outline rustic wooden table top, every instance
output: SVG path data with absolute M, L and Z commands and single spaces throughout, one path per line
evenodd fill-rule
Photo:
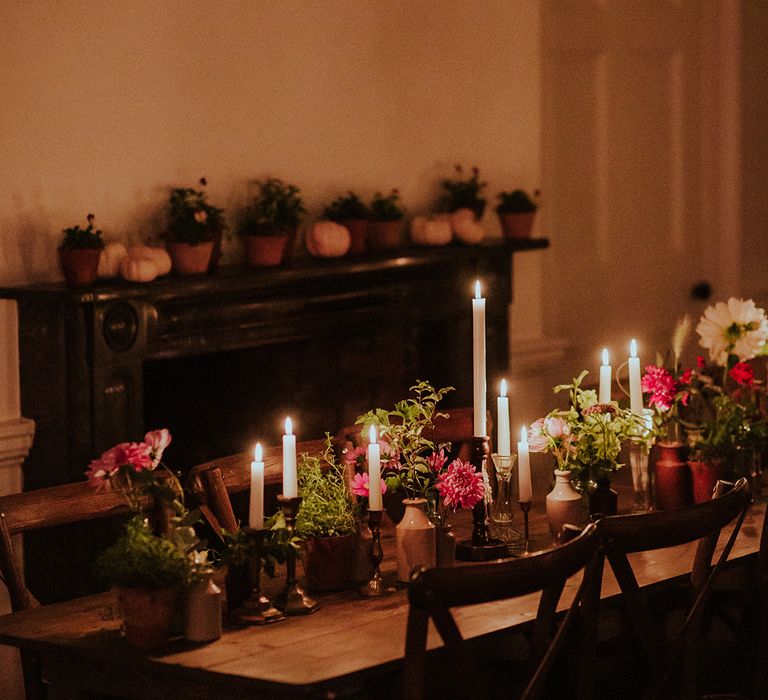
M 213 693 L 225 693 L 228 698 L 264 693 L 272 697 L 307 695 L 324 696 L 343 687 L 345 692 L 362 688 L 374 678 L 392 676 L 403 654 L 407 612 L 406 587 L 400 586 L 388 597 L 360 598 L 354 590 L 316 596 L 322 605 L 319 611 L 307 617 L 294 617 L 266 627 L 227 628 L 221 640 L 200 646 L 178 639 L 152 655 L 127 647 L 121 637 L 114 595 L 106 593 L 0 617 L 0 642 L 38 652 L 47 678 L 65 685 L 139 698 L 165 698 L 170 693 L 183 698 L 213 697 Z M 535 618 L 538 594 L 456 610 L 456 618 L 465 637 L 476 637 L 528 622 Z M 641 586 L 666 580 L 689 572 L 696 544 L 629 556 Z M 758 502 L 750 509 L 730 559 L 747 556 L 757 551 L 766 503 Z M 541 499 L 532 508 L 532 550 L 551 545 Z M 395 587 L 394 537 L 390 526 L 382 539 L 386 556 L 382 567 L 385 579 Z M 619 589 L 608 566 L 603 581 L 603 598 L 616 594 Z M 560 607 L 568 607 L 579 582 L 578 577 L 567 582 Z M 437 635 L 431 631 L 430 646 L 439 646 Z M 631 498 L 621 490 L 620 507 Z

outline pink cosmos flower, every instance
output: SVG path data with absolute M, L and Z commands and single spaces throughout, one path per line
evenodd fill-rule
M 752 386 L 754 379 L 754 371 L 752 367 L 745 362 L 737 362 L 728 374 L 734 381 L 743 386 Z
M 153 460 L 150 453 L 151 449 L 146 443 L 126 442 L 117 445 L 104 452 L 99 459 L 92 460 L 86 473 L 86 477 L 91 485 L 96 488 L 110 490 L 110 480 L 122 466 L 129 466 L 135 471 L 154 468 Z
M 164 451 L 172 441 L 172 437 L 170 433 L 167 429 L 161 429 L 146 433 L 144 441 L 150 448 L 150 454 L 152 458 L 152 468 L 155 468 L 161 461 Z
M 353 467 L 357 470 L 364 470 L 366 466 L 367 456 L 367 446 L 362 445 L 352 449 L 348 449 L 344 452 L 343 461 L 345 465 Z
M 351 483 L 351 490 L 353 494 L 357 496 L 368 497 L 369 495 L 369 476 L 367 472 L 355 474 Z M 382 479 L 380 482 L 380 487 L 382 495 L 386 492 L 387 488 L 385 481 Z
M 438 451 L 433 453 L 426 458 L 427 463 L 433 473 L 440 473 L 443 469 L 447 460 L 447 456 L 442 448 Z
M 645 373 L 641 380 L 641 388 L 643 392 L 650 394 L 649 405 L 655 406 L 661 411 L 668 411 L 674 403 L 677 390 L 677 384 L 669 372 L 665 368 L 652 365 L 645 366 Z
M 458 507 L 470 509 L 484 498 L 484 483 L 482 474 L 470 463 L 457 459 L 449 465 L 447 470 L 439 475 L 435 487 L 443 498 L 445 505 L 454 509 Z

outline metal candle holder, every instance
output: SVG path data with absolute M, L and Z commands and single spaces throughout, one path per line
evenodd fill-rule
M 289 545 L 287 554 L 286 567 L 286 585 L 277 599 L 277 607 L 281 609 L 285 615 L 291 616 L 311 614 L 319 608 L 318 602 L 308 596 L 297 583 L 296 570 L 296 553 L 293 547 Z M 286 497 L 281 493 L 277 498 L 282 507 L 290 540 L 292 534 L 294 530 L 296 517 L 302 500 L 302 497 Z
M 249 596 L 243 604 L 234 611 L 233 620 L 236 624 L 247 625 L 251 624 L 262 625 L 284 620 L 284 614 L 274 607 L 268 597 L 261 592 L 261 551 L 264 540 L 269 530 L 264 529 L 242 528 L 248 542 L 250 555 L 249 564 L 250 584 L 252 588 Z
M 507 547 L 502 541 L 492 538 L 490 532 L 486 499 L 482 498 L 473 508 L 473 530 L 471 540 L 467 540 L 457 543 L 456 552 L 456 559 L 466 561 L 484 561 L 499 558 L 507 555 Z M 485 480 L 487 460 L 490 454 L 490 437 L 473 437 L 471 444 L 471 463 L 482 473 Z
M 524 520 L 523 547 L 523 554 L 527 554 L 529 551 L 529 515 L 531 508 L 532 501 L 519 502 L 523 514 Z
M 374 571 L 371 577 L 364 585 L 359 588 L 359 593 L 364 596 L 371 597 L 375 597 L 387 595 L 390 591 L 384 587 L 380 570 L 380 566 L 383 556 L 383 552 L 380 539 L 381 533 L 381 525 L 383 513 L 381 510 L 372 510 L 368 509 L 368 526 L 372 535 L 370 558 L 374 568 Z

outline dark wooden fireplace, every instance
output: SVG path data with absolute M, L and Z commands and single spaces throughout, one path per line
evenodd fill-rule
M 170 466 L 182 470 L 213 457 L 248 450 L 257 438 L 268 443 L 278 440 L 284 415 L 292 415 L 300 439 L 316 438 L 353 422 L 358 414 L 374 406 L 387 406 L 402 396 L 418 378 L 456 387 L 448 405 L 468 405 L 471 401 L 471 297 L 475 278 L 481 278 L 487 299 L 488 386 L 506 371 L 508 340 L 507 314 L 511 296 L 512 252 L 547 246 L 542 239 L 463 247 L 405 250 L 391 254 L 325 261 L 307 261 L 276 270 L 223 269 L 210 277 L 162 279 L 145 285 L 114 281 L 83 291 L 69 290 L 59 283 L 0 289 L 0 296 L 18 301 L 22 414 L 37 421 L 36 439 L 24 468 L 25 489 L 82 479 L 89 460 L 119 441 L 141 439 L 146 429 L 169 427 L 175 439 L 166 456 Z M 41 584 L 68 557 L 45 542 L 28 548 L 30 583 L 39 575 Z M 46 565 L 36 575 L 31 556 L 44 555 Z

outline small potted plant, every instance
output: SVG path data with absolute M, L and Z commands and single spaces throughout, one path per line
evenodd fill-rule
M 463 209 L 468 209 L 473 213 L 475 220 L 481 220 L 486 204 L 486 199 L 480 196 L 487 183 L 480 180 L 478 167 L 472 167 L 470 176 L 465 177 L 464 170 L 458 163 L 455 167 L 456 176 L 452 179 L 448 178 L 441 180 L 441 186 L 444 191 L 440 203 L 440 209 L 451 214 Z
M 60 264 L 67 284 L 72 287 L 87 287 L 93 284 L 96 278 L 100 259 L 104 246 L 100 230 L 94 229 L 95 214 L 89 213 L 87 217 L 87 228 L 82 228 L 78 225 L 63 229 L 64 238 L 58 250 Z
M 388 196 L 377 191 L 370 205 L 370 219 L 367 242 L 370 249 L 376 251 L 383 251 L 398 248 L 400 244 L 403 227 L 402 221 L 405 214 L 399 204 L 400 196 L 397 189 L 392 189 Z
M 336 459 L 330 437 L 327 436 L 326 448 L 321 456 L 302 455 L 298 465 L 298 485 L 302 503 L 297 515 L 296 533 L 302 540 L 302 554 L 307 584 L 311 590 L 320 591 L 340 590 L 348 584 L 350 571 L 354 555 L 356 527 L 356 509 L 347 481 L 345 469 Z
M 323 218 L 340 224 L 348 229 L 351 239 L 349 254 L 355 255 L 364 253 L 366 248 L 366 235 L 370 218 L 370 213 L 369 209 L 354 192 L 350 191 L 345 195 L 339 196 L 324 209 Z
M 238 231 L 243 238 L 247 264 L 252 267 L 279 265 L 284 259 L 289 239 L 294 237 L 302 216 L 306 212 L 301 195 L 300 189 L 277 178 L 270 178 L 262 181 L 258 179 L 252 183 L 255 191 L 249 204 L 241 210 Z
M 171 257 L 174 270 L 178 273 L 184 275 L 205 273 L 217 265 L 220 254 L 221 236 L 226 225 L 223 215 L 223 210 L 208 204 L 204 191 L 188 188 L 173 188 L 169 196 L 168 224 L 165 234 L 166 246 Z M 208 182 L 202 177 L 199 182 L 202 188 Z
M 538 189 L 532 198 L 523 189 L 518 189 L 511 192 L 502 192 L 498 194 L 499 203 L 496 208 L 501 224 L 503 232 L 506 238 L 526 238 L 530 237 L 536 211 L 538 207 L 536 200 L 539 194 Z

